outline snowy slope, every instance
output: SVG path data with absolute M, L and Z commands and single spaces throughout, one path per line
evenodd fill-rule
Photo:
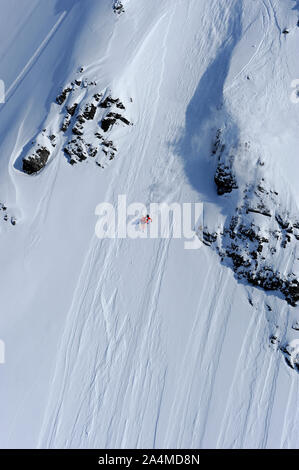
M 219 257 L 215 246 L 204 246 L 199 250 L 184 250 L 184 239 L 98 239 L 95 234 L 96 204 L 105 201 L 117 204 L 118 195 L 125 194 L 129 202 L 204 202 L 205 223 L 209 232 L 220 230 L 243 200 L 243 188 L 262 177 L 278 196 L 270 209 L 296 219 L 299 198 L 296 179 L 298 106 L 291 101 L 291 81 L 299 77 L 297 56 L 299 4 L 295 0 L 122 0 L 124 12 L 114 12 L 112 0 L 71 0 L 1 0 L 0 71 L 6 86 L 6 103 L 0 107 L 1 150 L 0 202 L 5 203 L 8 220 L 0 220 L 1 305 L 0 336 L 6 344 L 6 364 L 0 364 L 0 447 L 92 448 L 97 447 L 250 448 L 299 447 L 297 402 L 299 378 L 294 361 L 298 331 L 291 326 L 299 319 L 298 308 L 288 304 L 280 292 L 259 289 L 237 278 L 229 263 Z M 118 151 L 112 160 L 100 160 L 101 168 L 90 156 L 72 165 L 63 150 L 72 136 L 60 130 L 64 117 L 75 101 L 81 114 L 97 93 L 119 99 L 126 107 L 122 114 L 134 125 L 119 124 L 107 132 Z M 236 154 L 232 168 L 239 188 L 218 196 L 214 179 L 218 159 L 210 154 L 217 130 L 222 128 L 226 146 Z M 51 147 L 51 156 L 38 174 L 26 174 L 22 169 L 23 158 L 31 155 L 38 143 Z M 274 263 L 284 276 L 296 270 L 296 240 L 294 236 L 286 249 L 279 248 Z M 57 96 L 77 78 L 96 85 L 77 85 L 61 106 L 55 101 Z M 93 126 L 84 122 L 84 142 L 95 143 Z M 53 132 L 57 137 L 53 148 L 48 137 Z M 273 230 L 262 219 L 262 230 Z M 244 151 L 245 142 L 250 142 L 250 151 Z M 291 29 L 288 35 L 281 34 L 286 27 Z M 16 217 L 16 226 L 10 223 L 10 217 Z M 78 114 L 70 117 L 73 126 Z M 274 261 L 266 254 L 265 263 Z

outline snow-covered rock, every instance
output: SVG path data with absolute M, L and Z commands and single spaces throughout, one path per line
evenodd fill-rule
M 296 340 L 293 340 L 284 347 L 283 352 L 284 350 L 286 360 L 290 366 L 294 369 L 297 369 L 299 372 L 299 339 L 294 339 Z
M 99 92 L 96 88 L 96 82 L 81 78 L 75 80 L 65 87 L 56 98 L 57 105 L 46 119 L 45 127 L 41 134 L 37 136 L 37 142 L 43 142 L 48 139 L 44 145 L 38 144 L 33 153 L 23 157 L 23 171 L 29 174 L 37 173 L 45 167 L 52 154 L 56 153 L 56 140 L 63 141 L 62 133 L 68 137 L 64 147 L 64 151 L 72 165 L 85 160 L 89 157 L 94 158 L 97 165 L 103 168 L 115 157 L 117 150 L 112 140 L 107 140 L 106 135 L 110 138 L 113 127 L 120 124 L 131 125 L 130 121 L 123 115 L 126 108 L 120 99 L 112 97 L 109 89 Z M 47 132 L 50 127 L 53 133 Z M 99 131 L 104 131 L 103 136 Z

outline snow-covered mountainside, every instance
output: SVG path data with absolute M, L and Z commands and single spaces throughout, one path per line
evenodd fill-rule
M 297 184 L 299 111 L 299 1 L 291 0 L 0 0 L 0 78 L 5 86 L 5 103 L 0 104 L 0 245 L 1 281 L 0 347 L 5 345 L 5 363 L 0 365 L 0 447 L 83 448 L 299 448 L 299 346 L 299 193 Z M 144 238 L 142 229 L 138 238 L 97 238 L 98 203 L 107 202 L 117 206 L 120 194 L 126 196 L 128 203 L 203 203 L 203 224 L 195 226 L 202 248 L 187 251 L 181 238 Z M 154 224 L 158 214 L 150 213 Z

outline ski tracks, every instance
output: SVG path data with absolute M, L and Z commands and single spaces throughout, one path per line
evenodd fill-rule
M 7 103 L 20 83 L 29 71 L 42 52 L 45 48 L 60 26 L 64 20 L 67 14 L 66 10 L 60 16 L 54 25 L 28 61 L 22 70 L 10 86 L 6 92 L 6 101 Z
M 271 23 L 270 7 L 267 5 L 265 0 L 260 0 L 264 8 L 263 21 L 263 28 L 265 31 L 254 53 L 247 62 L 242 68 L 234 77 L 231 82 L 228 86 L 224 88 L 223 92 L 225 93 L 232 89 L 236 85 L 238 78 L 242 76 L 247 71 L 249 67 L 254 61 L 259 56 L 261 56 L 262 51 L 266 49 L 267 39 Z
M 124 256 L 126 249 L 126 240 L 105 240 L 99 241 L 94 238 L 87 253 L 70 310 L 68 314 L 59 352 L 43 425 L 39 441 L 39 447 L 67 447 L 127 445 L 126 439 L 135 439 L 134 445 L 138 445 L 148 439 L 151 446 L 155 446 L 158 429 L 160 409 L 167 369 L 159 363 L 164 354 L 159 349 L 159 326 L 160 320 L 157 316 L 159 296 L 170 243 L 169 239 L 159 241 L 147 287 L 141 290 L 146 293 L 140 306 L 136 306 L 141 315 L 134 320 L 125 311 L 121 311 L 118 288 L 121 274 L 116 272 L 115 264 L 120 253 Z M 145 135 L 144 140 L 139 143 L 138 160 L 130 163 L 129 170 L 124 168 L 128 165 L 124 160 L 120 167 L 128 174 L 126 185 L 128 194 L 135 187 L 150 141 L 150 137 L 158 110 L 159 97 L 155 102 L 149 130 L 148 122 L 142 121 L 140 135 Z M 164 75 L 163 59 L 166 52 L 166 38 L 165 40 L 160 77 L 155 92 L 159 91 Z M 169 17 L 165 35 L 167 36 L 174 12 Z M 144 424 L 151 420 L 152 433 L 147 437 L 149 427 Z M 133 426 L 136 430 L 127 434 L 126 430 Z M 129 413 L 130 408 L 138 410 L 137 414 Z M 157 396 L 154 392 L 157 388 L 161 391 Z M 147 100 L 151 96 L 148 89 Z M 63 440 L 63 436 L 68 436 L 68 440 Z
M 210 401 L 213 390 L 213 386 L 217 372 L 230 309 L 226 302 L 223 302 L 230 273 L 221 268 L 216 279 L 214 277 L 215 273 L 212 269 L 212 264 L 210 264 L 204 283 L 201 287 L 197 310 L 182 363 L 181 371 L 176 382 L 178 387 L 174 397 L 170 415 L 172 419 L 167 428 L 165 442 L 166 448 L 200 447 L 204 435 L 209 412 Z M 206 301 L 207 290 L 211 301 L 210 307 L 207 311 L 202 303 Z M 173 421 L 181 424 L 179 428 L 173 428 Z
M 264 302 L 262 297 L 255 307 L 247 332 L 244 337 L 242 347 L 236 367 L 220 429 L 216 448 L 267 448 L 269 431 L 276 392 L 278 376 L 282 359 L 279 349 L 275 352 L 268 346 L 268 342 L 265 336 L 265 317 Z M 282 317 L 288 318 L 286 307 L 282 313 Z M 286 319 L 285 330 L 287 324 Z

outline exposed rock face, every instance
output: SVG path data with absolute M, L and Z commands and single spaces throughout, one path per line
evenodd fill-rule
M 220 154 L 222 154 L 225 148 L 225 146 L 222 142 L 221 137 L 222 137 L 222 133 L 221 129 L 218 129 L 216 133 L 216 136 L 214 141 L 212 145 L 212 155 L 216 155 L 218 152 L 218 150 Z
M 86 103 L 80 111 L 75 116 L 75 121 L 71 131 L 76 137 L 69 140 L 64 148 L 65 153 L 68 157 L 71 164 L 81 162 L 89 157 L 98 157 L 95 161 L 101 168 L 105 167 L 107 162 L 112 161 L 116 154 L 117 149 L 112 140 L 104 139 L 103 135 L 99 132 L 98 121 L 102 130 L 106 133 L 112 130 L 113 126 L 120 123 L 127 125 L 132 123 L 120 113 L 111 111 L 114 108 L 125 110 L 125 107 L 119 98 L 113 98 L 110 94 L 104 93 L 97 93 L 93 95 L 92 101 Z M 67 120 L 67 129 L 71 122 L 72 116 L 70 119 L 68 113 Z
M 211 233 L 205 228 L 203 234 L 203 243 L 210 245 L 215 245 L 216 249 L 221 257 L 222 261 L 231 266 L 236 275 L 239 279 L 244 279 L 253 286 L 259 287 L 267 291 L 280 291 L 290 305 L 295 306 L 299 299 L 299 281 L 293 273 L 285 274 L 275 268 L 276 260 L 275 255 L 280 247 L 287 250 L 288 243 L 292 244 L 296 241 L 294 237 L 289 236 L 286 238 L 285 229 L 280 227 L 276 221 L 275 217 L 271 217 L 271 224 L 259 226 L 255 221 L 249 220 L 246 216 L 249 208 L 245 207 L 236 209 L 236 214 L 229 219 L 221 231 L 217 232 Z M 259 212 L 264 218 L 269 217 L 262 212 Z
M 217 168 L 215 175 L 214 180 L 217 186 L 217 192 L 220 196 L 226 193 L 230 193 L 233 189 L 237 189 L 238 188 L 236 180 L 231 167 L 224 164 L 225 163 L 219 162 Z
M 85 142 L 82 138 L 82 137 L 79 136 L 74 139 L 71 140 L 64 149 L 66 153 L 70 158 L 70 163 L 73 164 L 79 161 L 80 162 L 85 160 L 89 157 L 87 156 L 94 157 L 95 157 L 97 153 L 97 148 Z
M 50 153 L 50 151 L 45 147 L 41 147 L 36 150 L 35 153 L 23 159 L 23 171 L 27 173 L 27 174 L 31 174 L 39 172 L 46 164 L 48 160 Z
M 239 189 L 239 202 L 233 214 L 226 218 L 224 225 L 211 232 L 205 225 L 200 236 L 206 245 L 214 247 L 221 258 L 221 261 L 232 268 L 238 279 L 244 280 L 250 284 L 268 291 L 275 291 L 285 298 L 290 305 L 295 306 L 299 300 L 299 275 L 292 272 L 285 272 L 285 269 L 280 269 L 281 250 L 286 250 L 285 256 L 291 258 L 296 251 L 299 238 L 299 222 L 281 207 L 278 192 L 270 189 L 263 176 L 258 181 Z M 218 195 L 222 195 L 238 188 L 236 178 L 233 173 L 233 159 L 234 149 L 228 153 L 222 140 L 221 131 L 218 130 L 212 148 L 212 155 L 217 157 L 218 161 L 215 177 Z M 248 143 L 244 148 L 248 149 Z
M 218 162 L 214 178 L 215 183 L 217 187 L 217 191 L 218 195 L 222 195 L 228 193 L 230 193 L 234 189 L 238 188 L 237 182 L 232 168 L 234 157 L 235 156 L 227 154 L 225 145 L 222 141 L 221 131 L 219 128 L 217 131 L 215 140 L 212 147 L 212 154 L 218 157 Z
M 61 93 L 61 94 L 56 97 L 56 103 L 60 105 L 64 103 L 66 99 L 68 94 L 72 91 L 72 88 L 68 87 L 66 87 Z
M 126 124 L 127 125 L 131 124 L 130 123 L 127 119 L 122 116 L 121 114 L 117 113 L 109 112 L 106 117 L 102 120 L 101 124 L 101 128 L 102 128 L 104 132 L 106 132 L 119 120 Z
M 125 109 L 125 107 L 121 101 L 117 98 L 118 99 L 114 99 L 110 96 L 112 95 L 108 95 L 100 104 L 99 106 L 102 108 L 109 108 L 113 106 L 114 103 L 118 109 Z M 97 101 L 99 101 L 98 99 Z
M 116 156 L 117 149 L 110 136 L 111 129 L 117 125 L 131 125 L 130 121 L 121 112 L 127 109 L 120 99 L 112 96 L 109 90 L 101 91 L 95 91 L 96 82 L 81 78 L 76 78 L 70 85 L 66 86 L 56 98 L 57 108 L 57 119 L 49 123 L 37 137 L 34 150 L 28 155 L 23 158 L 23 171 L 29 174 L 36 173 L 45 167 L 53 153 L 59 149 L 55 149 L 58 142 L 64 143 L 63 149 L 68 160 L 72 164 L 86 160 L 90 157 L 102 168 Z M 108 139 L 99 132 L 100 129 L 109 135 Z M 84 72 L 82 67 L 79 73 Z
M 78 105 L 79 104 L 75 103 L 70 107 L 67 107 L 68 114 L 71 116 L 74 116 L 76 110 Z
M 123 13 L 125 12 L 122 1 L 120 0 L 115 0 L 113 5 L 113 9 L 114 13 L 119 14 Z
M 83 117 L 87 120 L 93 120 L 95 116 L 97 107 L 92 103 L 86 105 L 84 110 L 83 113 Z
M 284 354 L 286 361 L 290 367 L 294 369 L 298 372 L 299 372 L 299 339 L 294 339 L 296 340 L 293 340 L 282 348 L 282 351 Z

